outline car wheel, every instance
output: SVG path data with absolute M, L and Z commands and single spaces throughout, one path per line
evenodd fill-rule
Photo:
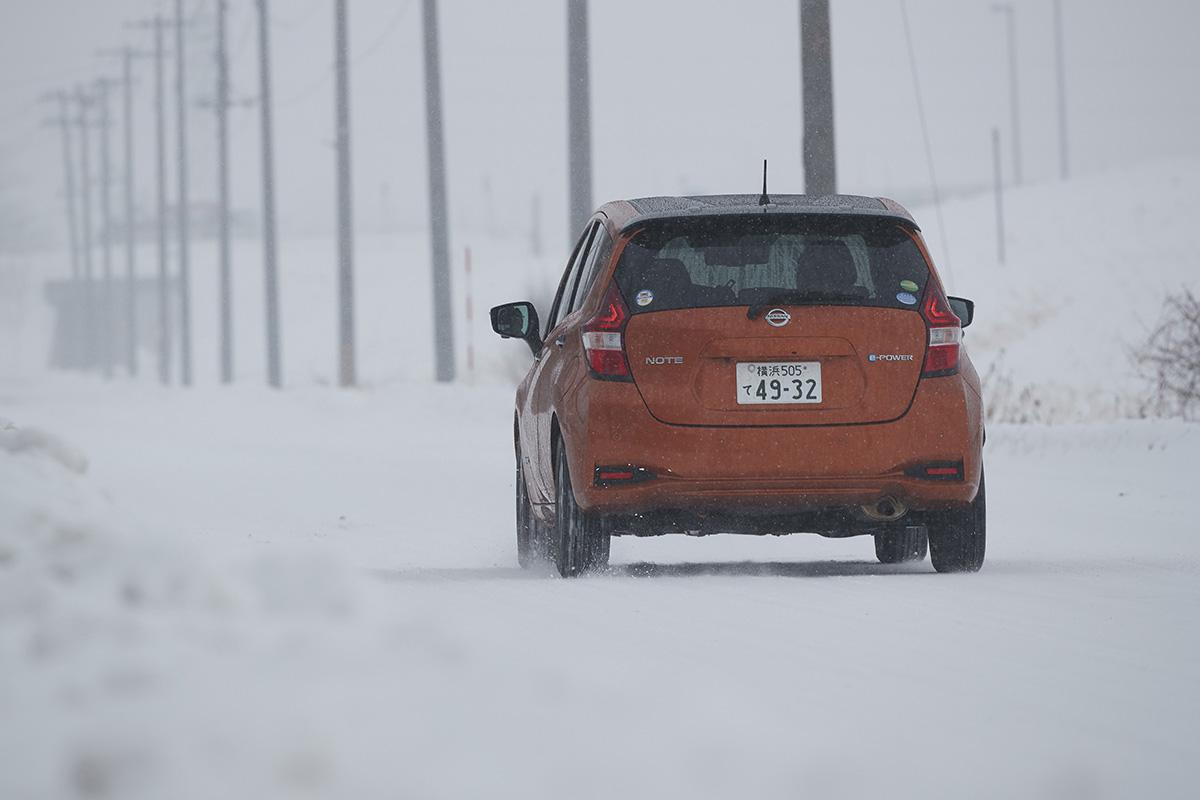
M 876 556 L 881 563 L 892 564 L 923 560 L 928 552 L 928 537 L 925 529 L 920 527 L 908 527 L 900 530 L 875 533 L 874 538 Z
M 518 451 L 515 476 L 517 557 L 520 567 L 527 569 L 544 560 L 546 556 L 545 532 L 542 525 L 533 514 L 523 473 L 522 459 Z
M 553 559 L 558 572 L 564 577 L 572 577 L 607 567 L 610 550 L 610 536 L 604 531 L 599 516 L 582 511 L 576 502 L 571 484 L 565 449 L 561 444 L 556 457 L 556 514 L 552 550 Z
M 982 567 L 985 558 L 986 538 L 986 508 L 984 476 L 981 472 L 978 492 L 971 504 L 965 508 L 941 512 L 931 518 L 928 525 L 931 561 L 937 572 L 976 572 Z

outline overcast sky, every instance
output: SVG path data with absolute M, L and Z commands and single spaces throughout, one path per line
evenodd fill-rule
M 652 194 L 757 191 L 761 158 L 770 159 L 772 191 L 801 192 L 798 0 L 591 0 L 595 200 Z M 527 237 L 534 194 L 541 196 L 542 228 L 551 247 L 565 241 L 565 0 L 440 1 L 444 96 L 453 234 L 460 238 L 489 227 Z M 1200 151 L 1200 49 L 1194 45 L 1200 10 L 1195 0 L 1063 0 L 1072 167 L 1081 173 Z M 61 148 L 55 131 L 40 126 L 47 109 L 35 104 L 37 94 L 116 72 L 116 63 L 93 55 L 98 49 L 129 43 L 149 45 L 149 36 L 124 25 L 160 7 L 152 0 L 0 0 L 0 176 L 5 194 L 18 197 L 37 235 L 61 239 Z M 420 0 L 350 0 L 356 212 L 359 230 L 425 226 L 426 177 Z M 840 191 L 919 200 L 930 186 L 898 0 L 832 0 L 834 79 Z M 907 0 L 938 179 L 946 188 L 985 185 L 991 176 L 990 129 L 996 124 L 1010 137 L 1005 31 L 989 0 Z M 280 215 L 285 233 L 327 232 L 333 224 L 332 80 L 332 0 L 272 0 Z M 1028 181 L 1054 180 L 1058 172 L 1051 1 L 1016 0 L 1024 173 Z M 237 207 L 258 214 L 258 143 L 257 112 L 234 111 L 234 194 Z M 258 84 L 252 0 L 230 0 L 235 95 L 253 98 Z M 212 96 L 212 0 L 186 0 L 194 25 L 189 60 L 191 101 Z M 193 201 L 212 201 L 215 124 L 210 111 L 190 110 Z M 137 98 L 139 206 L 148 211 L 153 203 L 150 63 L 140 62 Z

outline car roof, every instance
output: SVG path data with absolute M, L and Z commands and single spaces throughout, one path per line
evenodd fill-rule
M 760 195 L 663 196 L 640 198 L 607 203 L 600 209 L 611 221 L 617 230 L 624 231 L 649 220 L 747 214 L 809 214 L 887 218 L 897 221 L 915 230 L 919 228 L 912 216 L 902 205 L 891 199 L 842 194 L 824 195 L 770 195 L 768 205 L 760 205 Z

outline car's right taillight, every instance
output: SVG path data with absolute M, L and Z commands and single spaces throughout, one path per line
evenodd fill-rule
M 962 334 L 961 321 L 951 309 L 943 292 L 934 282 L 927 289 L 921 312 L 927 324 L 929 337 L 922 373 L 922 377 L 939 377 L 957 374 Z
M 632 377 L 624 347 L 624 329 L 631 315 L 615 282 L 608 288 L 598 313 L 584 324 L 582 331 L 583 346 L 592 376 L 605 380 L 631 381 Z

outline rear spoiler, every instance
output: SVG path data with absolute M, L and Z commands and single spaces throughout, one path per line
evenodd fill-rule
M 886 219 L 892 220 L 915 232 L 920 232 L 920 228 L 904 207 L 888 198 L 879 198 L 884 205 L 883 209 L 855 208 L 833 205 L 823 206 L 769 205 L 745 209 L 722 207 L 694 208 L 682 212 L 678 210 L 642 213 L 626 221 L 619 229 L 622 234 L 651 221 L 713 217 L 736 217 L 759 214 L 802 217 L 809 216 Z

